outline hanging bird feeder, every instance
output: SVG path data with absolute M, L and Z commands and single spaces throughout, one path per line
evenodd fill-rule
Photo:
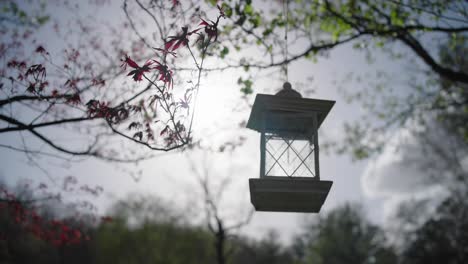
M 291 83 L 285 82 L 282 90 L 275 95 L 257 94 L 247 125 L 247 127 L 261 133 L 260 148 L 261 153 L 260 164 L 260 178 L 249 179 L 251 201 L 257 211 L 296 212 L 319 212 L 329 192 L 333 182 L 320 180 L 319 161 L 318 129 L 336 101 L 302 98 L 301 94 L 291 88 Z

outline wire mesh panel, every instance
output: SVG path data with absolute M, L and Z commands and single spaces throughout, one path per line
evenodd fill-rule
M 295 137 L 280 137 L 274 134 L 267 134 L 265 136 L 265 176 L 310 177 L 315 177 L 314 148 L 313 141 L 303 140 L 296 140 Z

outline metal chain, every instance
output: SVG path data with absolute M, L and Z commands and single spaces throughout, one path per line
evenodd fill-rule
M 283 0 L 283 14 L 285 17 L 285 34 L 284 39 L 285 43 L 284 54 L 283 52 L 284 57 L 283 72 L 284 70 L 286 82 L 288 82 L 288 31 L 289 11 L 289 0 Z

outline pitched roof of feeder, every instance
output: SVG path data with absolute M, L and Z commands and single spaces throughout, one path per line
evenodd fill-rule
M 301 94 L 293 89 L 289 83 L 285 83 L 280 91 L 274 95 L 261 94 L 257 94 L 252 109 L 247 125 L 248 128 L 261 132 L 263 130 L 277 130 L 280 126 L 279 130 L 291 130 L 289 125 L 287 129 L 285 126 L 281 127 L 281 122 L 274 122 L 278 119 L 267 119 L 266 129 L 262 129 L 262 123 L 266 118 L 263 114 L 267 112 L 274 115 L 290 114 L 294 117 L 298 117 L 302 114 L 306 114 L 315 112 L 318 113 L 318 128 L 320 126 L 335 103 L 335 101 L 316 99 L 302 98 Z M 294 128 L 293 120 L 291 119 L 288 123 Z M 303 132 L 305 124 L 302 124 L 302 128 L 297 128 Z M 304 115 L 301 119 L 305 119 Z

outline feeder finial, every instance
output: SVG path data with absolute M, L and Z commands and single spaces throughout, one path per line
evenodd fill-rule
M 277 94 L 276 92 L 275 96 L 292 97 L 298 98 L 302 98 L 302 95 L 298 92 L 296 90 L 292 89 L 292 85 L 288 82 L 285 82 L 283 85 L 283 89 L 281 89 Z

